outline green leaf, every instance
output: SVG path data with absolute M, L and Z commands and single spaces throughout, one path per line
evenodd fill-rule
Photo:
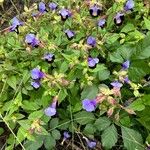
M 94 135 L 94 134 L 96 130 L 93 124 L 87 124 L 85 127 L 83 132 L 85 133 L 83 134 L 90 135 Z
M 59 103 L 60 103 L 65 99 L 68 94 L 66 89 L 62 88 L 64 89 L 61 89 L 59 93 L 58 98 Z
M 144 22 L 147 29 L 150 30 L 150 20 L 148 20 L 148 19 L 144 17 Z
M 68 63 L 64 61 L 61 65 L 60 68 L 60 73 L 64 73 L 68 70 L 69 66 L 69 63 Z
M 104 71 L 99 71 L 98 74 L 99 80 L 102 81 L 108 79 L 110 75 L 110 71 L 106 69 L 102 70 Z
M 94 99 L 96 96 L 98 92 L 98 87 L 94 85 L 92 86 L 91 86 L 84 88 L 84 89 L 81 94 L 81 98 L 82 100 L 86 98 L 90 99 Z
M 4 133 L 4 129 L 0 127 L 0 135 Z
M 59 122 L 58 118 L 53 118 L 50 122 L 50 128 L 56 128 L 57 127 Z
M 24 145 L 25 149 L 28 150 L 38 150 L 43 144 L 43 140 L 44 140 L 43 136 L 38 135 L 33 143 L 33 141 L 27 141 Z
M 38 110 L 40 111 L 36 111 L 30 114 L 28 118 L 29 119 L 33 120 L 36 119 L 41 118 L 44 114 L 43 110 Z
M 122 32 L 127 33 L 131 31 L 134 31 L 135 29 L 134 25 L 130 23 L 129 23 L 125 25 L 121 31 Z
M 132 129 L 122 126 L 121 128 L 122 132 L 122 136 L 124 145 L 127 150 L 144 150 L 143 142 L 142 137 L 140 133 Z
M 125 60 L 131 59 L 130 58 L 131 56 L 133 51 L 135 48 L 135 46 L 131 45 L 123 45 L 116 50 L 116 51 L 109 55 L 111 61 L 114 62 L 121 63 Z
M 59 140 L 61 136 L 60 131 L 56 130 L 53 130 L 51 133 L 53 137 L 55 140 Z
M 109 126 L 111 127 L 106 128 L 103 132 L 101 136 L 102 140 L 102 144 L 104 148 L 109 149 L 111 149 L 114 145 L 115 147 L 115 143 L 116 144 L 118 139 L 118 135 L 116 127 L 113 125 Z
M 51 150 L 54 146 L 55 148 L 56 143 L 55 139 L 50 135 L 52 134 L 50 134 L 47 136 L 46 137 L 44 141 L 44 145 L 46 149 Z
M 150 44 L 149 39 L 150 39 L 150 35 L 147 35 L 144 39 L 139 41 L 136 46 L 136 49 L 133 49 L 132 59 L 135 59 L 133 60 L 138 59 L 145 59 L 150 57 L 150 50 L 149 50 L 150 48 Z
M 128 71 L 129 79 L 134 82 L 139 82 L 145 75 L 150 73 L 150 67 L 148 66 L 148 62 L 147 64 L 144 60 L 139 60 L 141 61 L 134 61 L 132 62 L 130 67 Z
M 132 102 L 129 106 L 129 108 L 130 108 L 135 111 L 141 111 L 145 109 L 145 106 L 142 100 L 140 99 L 135 100 L 133 103 Z
M 101 131 L 105 129 L 110 126 L 111 122 L 109 119 L 110 118 L 105 117 L 101 117 L 99 118 L 95 121 L 94 125 L 97 129 L 97 130 Z
M 28 132 L 22 127 L 21 126 L 18 130 L 17 135 L 18 140 L 16 141 L 16 145 L 20 144 L 18 143 L 20 142 L 20 143 L 26 138 L 27 134 L 26 132 Z M 18 141 L 19 139 L 19 142 Z
M 24 102 L 23 100 L 23 103 L 22 108 L 26 110 L 36 110 L 40 108 L 40 106 L 35 102 L 33 102 L 25 100 Z
M 17 80 L 15 76 L 12 76 L 7 79 L 7 84 L 15 90 L 16 90 L 16 88 Z
M 82 112 L 78 112 L 78 113 L 74 115 L 75 119 L 76 122 L 82 125 L 86 125 L 85 124 L 93 122 L 95 119 L 95 117 L 92 113 L 84 111 L 80 111 Z

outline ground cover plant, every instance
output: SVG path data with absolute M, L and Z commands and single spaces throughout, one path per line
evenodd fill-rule
M 100 150 L 150 150 L 150 118 L 149 114 L 150 104 L 150 13 L 150 2 L 139 0 L 102 0 L 98 1 L 94 0 L 56 0 L 50 1 L 46 0 L 31 4 L 30 1 L 25 1 L 23 12 L 13 16 L 6 28 L 1 28 L 0 33 L 0 136 L 0 145 L 1 149 L 10 150 L 16 149 L 31 150 L 36 150 L 40 149 L 45 150 L 61 149 L 68 150 L 72 149 L 79 150 L 93 149 Z M 17 10 L 15 3 L 11 1 L 12 5 Z

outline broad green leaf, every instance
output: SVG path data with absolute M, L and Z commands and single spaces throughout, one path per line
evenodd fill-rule
M 74 115 L 75 119 L 76 122 L 82 125 L 86 125 L 85 124 L 93 122 L 95 119 L 95 117 L 92 113 L 84 111 L 82 111 Z
M 36 141 L 27 141 L 24 145 L 26 150 L 39 150 L 39 149 L 43 144 L 43 140 L 44 140 L 43 136 L 38 135 L 35 140 Z
M 52 136 L 55 140 L 59 140 L 61 136 L 60 131 L 59 131 L 55 129 L 56 130 L 54 130 L 51 132 Z
M 130 23 L 129 23 L 125 25 L 121 31 L 122 32 L 127 33 L 131 31 L 134 31 L 135 29 L 134 25 Z
M 114 145 L 115 147 L 115 143 L 116 144 L 118 139 L 118 135 L 116 127 L 113 125 L 109 126 L 111 127 L 106 128 L 103 132 L 101 136 L 102 142 L 103 147 L 107 149 L 111 149 Z
M 84 88 L 84 89 L 81 94 L 81 98 L 82 100 L 86 98 L 90 99 L 94 99 L 96 96 L 98 92 L 98 87 L 94 85 L 92 86 L 91 86 Z
M 111 122 L 109 119 L 110 118 L 105 117 L 101 117 L 99 118 L 95 121 L 94 125 L 97 129 L 97 130 L 101 131 L 105 129 L 110 126 Z
M 84 131 L 83 129 L 84 134 L 89 135 L 94 135 L 94 134 L 96 130 L 94 125 L 92 124 L 87 124 L 84 129 Z
M 16 89 L 17 80 L 15 76 L 12 76 L 8 78 L 7 81 L 8 85 L 14 89 L 15 91 Z
M 23 103 L 22 108 L 26 110 L 36 110 L 40 108 L 40 106 L 35 102 L 33 102 L 25 100 L 24 102 L 23 100 Z
M 99 71 L 98 74 L 99 80 L 102 81 L 108 79 L 110 75 L 110 71 L 106 69 L 102 70 L 104 71 Z
M 52 120 L 51 118 L 50 124 L 50 128 L 56 128 L 58 126 L 59 122 L 58 118 L 53 118 Z
M 131 56 L 133 51 L 135 48 L 135 46 L 131 45 L 123 45 L 116 50 L 116 51 L 111 54 L 110 55 L 110 60 L 113 62 L 121 63 L 125 61 L 123 60 L 129 60 Z
M 50 150 L 55 147 L 56 143 L 55 139 L 53 138 L 51 134 L 50 134 L 47 136 L 46 137 L 44 141 L 44 145 L 46 149 Z
M 32 120 L 36 119 L 41 118 L 44 114 L 43 110 L 38 110 L 40 111 L 35 111 L 29 115 L 28 119 L 32 119 Z
M 146 18 L 144 18 L 144 22 L 147 29 L 150 30 L 150 20 L 149 20 Z
M 150 40 L 150 35 L 147 35 L 144 39 L 139 41 L 136 45 L 136 49 L 133 49 L 132 59 L 135 59 L 133 60 L 138 59 L 146 59 L 150 57 L 150 49 L 149 51 L 150 47 L 150 42 L 149 38 Z
M 145 106 L 142 100 L 140 99 L 135 100 L 133 103 L 130 104 L 129 108 L 130 108 L 135 111 L 141 111 L 146 108 L 145 107 Z
M 21 127 L 18 129 L 18 132 L 17 132 L 17 138 L 18 138 L 18 140 L 16 140 L 16 145 L 18 145 L 19 144 L 19 142 L 21 143 L 23 140 L 25 140 L 26 136 L 27 136 L 27 133 L 26 132 L 28 131 L 23 128 L 23 127 Z M 19 141 L 18 141 L 19 140 Z
M 147 63 L 143 60 L 139 60 L 141 61 L 135 61 L 131 62 L 131 65 L 128 72 L 129 78 L 131 81 L 135 82 L 139 82 L 145 75 L 150 73 L 150 66 L 149 68 L 148 63 Z
M 65 90 L 64 88 L 60 90 L 58 97 L 58 102 L 60 103 L 65 99 L 68 94 L 66 88 Z
M 135 130 L 122 126 L 121 128 L 122 132 L 122 136 L 124 145 L 127 150 L 144 150 L 143 141 L 141 134 Z

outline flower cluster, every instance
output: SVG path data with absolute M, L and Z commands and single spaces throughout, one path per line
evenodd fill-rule
M 40 86 L 41 85 L 40 82 L 41 79 L 44 78 L 44 73 L 39 70 L 38 68 L 34 68 L 31 72 L 31 76 L 33 80 L 31 83 L 32 86 L 36 89 L 38 89 Z
M 129 109 L 124 107 L 125 106 L 120 105 L 118 99 L 121 99 L 121 93 L 120 91 L 124 83 L 130 84 L 131 82 L 128 78 L 127 72 L 129 67 L 130 67 L 130 62 L 131 61 L 127 60 L 123 63 L 122 62 L 122 67 L 120 71 L 118 73 L 118 79 L 110 83 L 110 84 L 112 87 L 112 89 L 109 89 L 109 87 L 105 86 L 100 87 L 100 91 L 96 97 L 96 98 L 91 100 L 89 99 L 85 99 L 82 101 L 82 105 L 83 109 L 84 109 L 89 112 L 94 111 L 95 111 L 97 104 L 101 104 L 104 102 L 102 101 L 107 101 L 109 108 L 107 112 L 107 114 L 109 117 L 113 115 L 114 109 L 123 109 L 129 113 L 131 114 L 135 114 L 135 112 Z M 118 115 L 117 113 L 116 115 Z

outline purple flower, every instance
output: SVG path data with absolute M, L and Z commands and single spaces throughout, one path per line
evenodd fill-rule
M 38 68 L 35 68 L 31 71 L 31 75 L 32 79 L 37 80 L 39 80 L 43 78 L 44 77 L 44 73 L 39 70 Z
M 61 9 L 59 12 L 60 16 L 61 14 L 61 19 L 64 21 L 70 17 L 71 17 L 71 12 L 67 9 Z
M 45 13 L 47 11 L 46 8 L 46 7 L 44 2 L 40 2 L 38 6 L 38 9 L 40 13 Z
M 40 85 L 40 81 L 36 80 L 38 81 L 32 81 L 31 84 L 35 89 L 38 89 L 39 88 L 41 84 Z
M 89 11 L 91 16 L 95 17 L 99 16 L 102 11 L 102 8 L 95 4 L 91 7 L 90 7 Z
M 49 7 L 52 11 L 57 9 L 57 5 L 58 6 L 56 3 L 52 2 L 50 4 L 49 2 Z
M 127 77 L 125 77 L 124 80 L 125 83 L 129 84 L 130 82 L 129 78 Z
M 96 106 L 96 99 L 91 99 L 93 100 L 88 99 L 84 99 L 82 102 L 82 105 L 83 109 L 84 109 L 89 112 L 91 112 L 95 110 Z
M 132 0 L 128 0 L 125 5 L 124 8 L 125 11 L 132 10 L 134 7 L 134 1 Z
M 54 101 L 51 105 L 44 110 L 45 115 L 50 116 L 48 117 L 53 116 L 56 114 L 56 103 L 58 102 Z
M 46 60 L 48 62 L 53 62 L 54 58 L 55 58 L 54 54 L 50 53 L 46 53 L 48 54 L 45 54 L 43 58 L 45 59 L 43 60 Z
M 11 31 L 15 31 L 16 29 L 18 33 L 18 27 L 23 25 L 23 22 L 19 21 L 17 17 L 14 17 L 11 22 L 10 32 Z
M 106 22 L 106 19 L 100 19 L 98 22 L 98 26 L 102 28 L 103 28 Z
M 95 67 L 95 66 L 99 61 L 99 59 L 97 58 L 88 57 L 88 66 L 91 67 Z
M 118 12 L 114 18 L 114 20 L 115 24 L 119 26 L 120 25 L 121 25 L 124 19 L 124 15 L 125 14 L 121 13 Z
M 36 37 L 34 34 L 27 34 L 25 38 L 25 42 L 29 45 L 31 45 L 33 47 L 39 47 L 37 46 L 41 43 L 40 42 Z
M 71 136 L 66 130 L 63 134 L 65 140 L 71 137 Z
M 69 40 L 71 40 L 75 35 L 76 34 L 72 31 L 68 29 L 65 31 L 65 33 L 66 35 Z
M 95 141 L 94 141 L 86 140 L 87 144 L 88 147 L 93 149 L 94 147 L 95 149 L 96 143 Z
M 94 37 L 90 36 L 87 38 L 87 44 L 93 47 L 97 46 L 96 45 L 96 39 Z
M 122 69 L 124 70 L 128 69 L 130 65 L 130 61 L 128 60 L 126 61 L 122 64 Z
M 119 88 L 119 89 L 124 85 L 118 81 L 115 81 L 110 84 L 115 88 Z

